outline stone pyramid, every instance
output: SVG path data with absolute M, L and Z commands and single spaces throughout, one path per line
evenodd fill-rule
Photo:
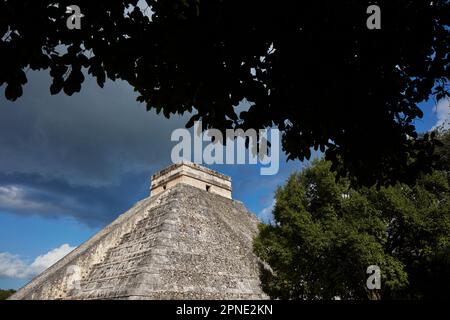
M 260 263 L 252 250 L 252 239 L 257 233 L 258 218 L 248 211 L 242 203 L 231 199 L 231 179 L 219 173 L 195 164 L 184 162 L 169 167 L 152 176 L 151 196 L 139 202 L 98 233 L 34 279 L 13 295 L 10 299 L 255 299 L 266 298 L 260 287 L 259 273 Z

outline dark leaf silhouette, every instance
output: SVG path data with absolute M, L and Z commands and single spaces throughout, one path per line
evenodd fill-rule
M 327 159 L 332 161 L 340 176 L 350 173 L 352 183 L 371 185 L 413 180 L 422 172 L 429 172 L 433 165 L 432 151 L 436 142 L 433 137 L 421 137 L 415 132 L 414 121 L 423 115 L 417 104 L 434 95 L 438 99 L 448 97 L 449 83 L 450 3 L 446 0 L 396 0 L 295 1 L 289 2 L 249 0 L 244 1 L 188 0 L 141 1 L 149 7 L 137 8 L 137 0 L 64 0 L 60 2 L 1 0 L 0 8 L 0 84 L 5 84 L 5 96 L 14 101 L 22 94 L 23 83 L 19 74 L 28 68 L 49 70 L 53 80 L 51 94 L 63 91 L 70 95 L 80 91 L 85 71 L 95 77 L 99 86 L 103 86 L 107 78 L 125 80 L 139 93 L 137 100 L 166 117 L 192 111 L 204 124 L 204 128 L 224 129 L 234 127 L 259 129 L 274 126 L 282 131 L 283 149 L 291 160 L 309 158 L 311 148 L 324 151 Z M 82 10 L 81 29 L 68 30 L 66 23 L 68 16 L 65 11 L 68 5 L 78 5 Z M 368 5 L 376 3 L 381 9 L 381 30 L 369 30 L 366 25 Z M 244 99 L 250 103 L 249 110 L 238 115 L 235 107 Z

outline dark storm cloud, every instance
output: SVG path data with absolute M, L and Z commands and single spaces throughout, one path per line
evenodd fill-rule
M 135 101 L 135 95 L 130 87 L 122 82 L 108 82 L 102 90 L 88 77 L 80 93 L 70 97 L 63 94 L 52 96 L 48 93 L 50 81 L 47 75 L 40 73 L 28 73 L 29 83 L 22 98 L 12 103 L 0 97 L 0 210 L 21 214 L 38 214 L 47 216 L 70 215 L 88 224 L 103 223 L 110 220 L 137 200 L 136 196 L 148 196 L 148 180 L 151 173 L 167 165 L 170 161 L 171 142 L 170 135 L 173 129 L 183 127 L 187 117 L 175 117 L 168 120 L 151 112 L 146 112 L 144 106 Z
M 171 163 L 170 154 L 175 143 L 169 139 L 173 129 L 184 127 L 189 115 L 173 117 L 169 120 L 152 112 L 146 112 L 144 106 L 136 101 L 133 89 L 124 82 L 108 82 L 103 90 L 88 76 L 80 93 L 70 97 L 63 94 L 53 96 L 49 94 L 50 79 L 44 73 L 30 73 L 24 96 L 12 103 L 0 96 L 0 212 L 8 212 L 21 215 L 38 214 L 45 217 L 70 216 L 91 226 L 101 226 L 112 220 L 138 200 L 149 195 L 149 175 Z M 233 198 L 246 202 L 255 213 L 273 203 L 273 192 L 277 185 L 282 185 L 290 172 L 301 167 L 298 162 L 285 163 L 285 156 L 281 154 L 279 174 L 272 176 L 260 176 L 259 167 L 252 165 L 216 165 L 212 168 L 233 177 Z M 240 106 L 241 111 L 248 107 L 245 103 Z
M 71 97 L 65 95 L 49 96 L 49 79 L 43 74 L 35 73 L 30 75 L 30 83 L 26 88 L 24 97 L 13 103 L 8 102 L 2 97 L 0 112 L 0 168 L 3 173 L 23 172 L 28 173 L 37 173 L 55 178 L 64 178 L 73 184 L 108 185 L 118 181 L 118 173 L 135 172 L 152 169 L 148 166 L 160 167 L 169 161 L 171 144 L 169 135 L 173 129 L 184 125 L 185 119 L 179 117 L 168 120 L 151 112 L 146 112 L 144 106 L 136 102 L 132 89 L 123 82 L 108 83 L 105 88 L 101 90 L 90 78 L 84 85 L 82 92 Z
M 121 180 L 117 185 L 100 187 L 84 186 L 73 186 L 63 179 L 52 180 L 37 174 L 0 174 L 0 211 L 9 212 L 21 215 L 35 214 L 52 218 L 64 216 L 70 216 L 90 226 L 104 225 L 129 208 L 132 203 L 148 195 L 148 179 L 140 175 L 129 175 Z

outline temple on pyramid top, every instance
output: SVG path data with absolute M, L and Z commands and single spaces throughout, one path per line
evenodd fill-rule
M 230 199 L 232 198 L 232 194 L 231 177 L 227 176 L 215 171 L 191 162 L 184 161 L 173 165 L 172 165 L 154 174 L 151 178 L 151 196 L 154 196 L 178 184 L 186 184 L 224 197 Z

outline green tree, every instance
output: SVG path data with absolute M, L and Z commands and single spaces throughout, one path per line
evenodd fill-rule
M 323 161 L 317 161 L 309 168 L 300 173 L 294 173 L 288 180 L 285 186 L 278 189 L 276 193 L 276 205 L 273 212 L 275 224 L 269 225 L 262 225 L 260 234 L 255 243 L 256 253 L 273 268 L 273 274 L 265 269 L 263 273 L 264 290 L 274 298 L 315 299 L 331 299 L 337 296 L 346 299 L 361 299 L 368 296 L 365 283 L 367 277 L 366 270 L 369 265 L 378 265 L 383 271 L 384 285 L 395 288 L 405 286 L 407 282 L 407 277 L 402 264 L 385 252 L 384 245 L 388 239 L 385 231 L 386 227 L 381 213 L 371 206 L 366 197 L 348 188 L 348 184 L 343 181 L 335 183 L 335 176 L 330 169 L 330 163 Z
M 386 252 L 403 264 L 408 276 L 409 285 L 402 289 L 388 292 L 387 297 L 411 299 L 450 299 L 450 190 L 447 173 L 442 171 L 436 171 L 419 179 L 416 185 L 412 187 L 402 185 L 378 191 L 372 189 L 368 195 L 372 205 L 382 212 L 388 224 L 387 231 L 389 235 L 389 240 L 385 246 Z
M 16 292 L 16 291 L 12 289 L 6 290 L 0 289 L 0 300 L 5 300 L 10 296 Z
M 423 115 L 417 104 L 434 94 L 438 100 L 448 95 L 450 24 L 448 0 L 357 0 L 334 1 L 326 0 L 292 1 L 152 0 L 146 0 L 151 18 L 136 6 L 138 0 L 88 0 L 34 1 L 0 0 L 0 85 L 4 84 L 5 96 L 12 101 L 21 96 L 27 80 L 27 70 L 48 70 L 53 80 L 50 90 L 53 95 L 62 91 L 69 95 L 81 90 L 86 71 L 94 76 L 101 87 L 107 79 L 121 79 L 129 83 L 138 93 L 138 100 L 168 117 L 176 113 L 194 112 L 188 127 L 196 120 L 202 120 L 205 128 L 265 128 L 276 125 L 282 132 L 283 148 L 291 159 L 310 158 L 310 148 L 321 149 L 342 176 L 351 173 L 352 183 L 371 185 L 375 182 L 386 184 L 398 181 L 412 182 L 420 172 L 430 170 L 433 139 L 418 137 L 413 122 Z M 79 5 L 83 15 L 81 29 L 68 30 L 66 6 Z M 366 25 L 368 6 L 376 3 L 381 9 L 381 30 L 369 30 Z M 250 109 L 238 114 L 236 107 L 243 100 L 250 102 Z
M 443 130 L 439 130 L 437 135 L 442 145 L 438 146 L 436 150 L 437 158 L 437 169 L 441 170 L 446 171 L 449 177 L 450 177 L 450 129 L 445 130 L 444 128 Z
M 421 177 L 413 187 L 403 184 L 378 189 L 363 187 L 357 189 L 351 188 L 345 179 L 337 180 L 329 162 L 321 160 L 299 173 L 294 173 L 283 187 L 276 191 L 276 204 L 273 211 L 274 221 L 271 225 L 261 225 L 259 235 L 255 240 L 255 251 L 259 257 L 270 265 L 271 269 L 262 269 L 262 280 L 264 289 L 272 298 L 297 299 L 331 299 L 338 296 L 344 299 L 366 299 L 372 294 L 366 287 L 366 270 L 369 265 L 378 265 L 381 270 L 382 280 L 381 297 L 385 299 L 419 299 L 450 298 L 450 191 L 447 172 L 437 171 Z

